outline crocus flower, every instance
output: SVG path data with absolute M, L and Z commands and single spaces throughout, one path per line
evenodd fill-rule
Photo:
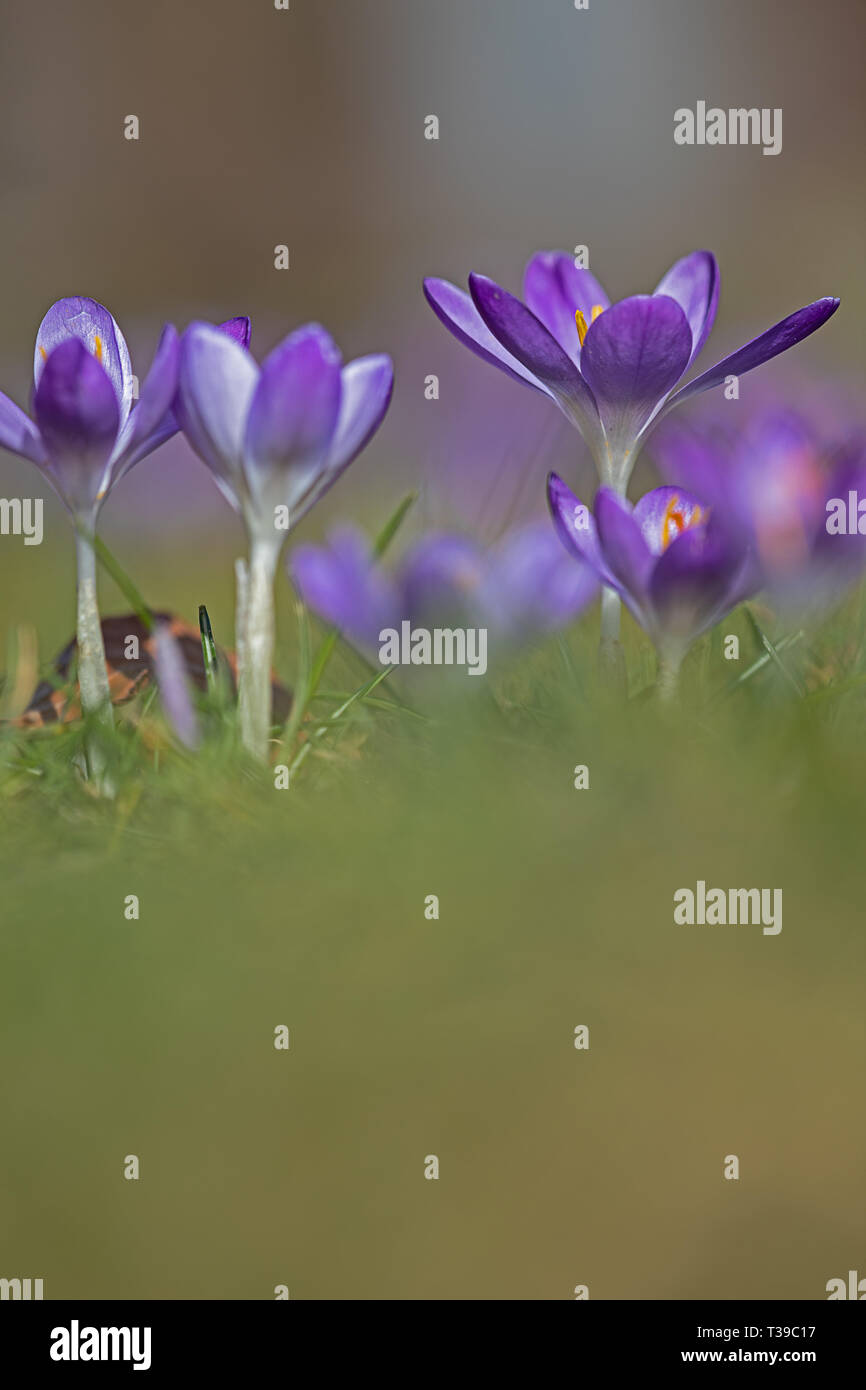
M 245 611 L 237 637 L 241 667 L 239 675 L 239 707 L 242 737 L 246 747 L 258 758 L 265 758 L 271 723 L 270 667 L 274 641 L 273 588 L 276 565 L 288 531 L 322 497 L 370 440 L 384 418 L 392 393 L 393 371 L 389 357 L 378 355 L 360 358 L 344 367 L 337 347 L 323 327 L 311 323 L 285 338 L 259 366 L 247 350 L 206 324 L 197 323 L 183 335 L 176 410 L 189 442 L 210 470 L 227 500 L 243 517 L 250 544 Z
M 99 511 L 112 486 L 165 439 L 164 422 L 177 385 L 178 337 L 172 325 L 166 326 L 136 404 L 134 397 L 134 380 L 126 341 L 111 314 L 93 299 L 76 297 L 60 300 L 51 307 L 40 324 L 35 345 L 32 419 L 6 396 L 0 393 L 0 444 L 35 463 L 54 486 L 76 526 L 79 679 L 83 709 L 111 722 L 108 682 L 97 603 L 95 551 L 92 543 Z
M 599 582 L 591 566 L 576 566 L 563 550 L 547 522 L 541 521 L 522 525 L 505 534 L 498 545 L 487 551 L 466 536 L 438 532 L 429 534 L 412 544 L 394 571 L 386 571 L 377 560 L 368 539 L 354 527 L 336 528 L 325 546 L 300 546 L 293 555 L 290 574 L 307 604 L 363 651 L 375 652 L 383 629 L 398 628 L 403 621 L 431 625 L 443 621 L 488 628 L 504 650 L 569 624 L 597 595 Z
M 596 277 L 563 252 L 540 252 L 530 259 L 524 276 L 524 303 L 484 275 L 469 276 L 470 295 L 442 279 L 427 279 L 424 287 L 429 304 L 446 327 L 478 356 L 525 384 L 547 394 L 582 433 L 593 455 L 601 481 L 623 496 L 640 448 L 651 429 L 677 404 L 724 381 L 730 375 L 740 376 L 808 337 L 834 313 L 840 300 L 825 297 L 795 312 L 679 389 L 673 390 L 702 349 L 714 323 L 719 295 L 719 271 L 713 254 L 698 250 L 675 263 L 650 295 L 634 295 L 612 304 Z
M 748 539 L 760 567 L 760 586 L 781 609 L 815 612 L 831 604 L 866 569 L 866 535 L 848 525 L 849 497 L 866 498 L 866 440 L 852 432 L 830 435 L 816 429 L 810 417 L 798 410 L 776 408 L 759 410 L 738 429 L 724 428 L 730 422 L 668 426 L 657 436 L 654 457 L 662 476 L 671 483 L 685 487 Z M 842 504 L 846 523 L 841 531 L 834 527 L 830 514 Z
M 663 486 L 648 493 L 633 507 L 609 488 L 600 487 L 595 500 L 595 518 L 555 473 L 548 481 L 548 498 L 557 533 L 570 551 L 593 568 L 601 581 L 616 591 L 655 644 L 660 661 L 660 687 L 666 694 L 674 686 L 681 661 L 695 637 L 713 626 L 756 587 L 756 567 L 747 545 L 724 522 L 683 489 Z

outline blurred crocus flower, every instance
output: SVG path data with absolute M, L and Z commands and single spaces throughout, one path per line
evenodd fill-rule
M 556 474 L 551 474 L 548 484 L 548 498 L 556 529 L 569 551 L 594 569 L 599 578 L 619 595 L 655 644 L 660 662 L 660 689 L 667 694 L 674 686 L 683 657 L 694 639 L 716 623 L 756 588 L 757 570 L 746 542 L 684 489 L 663 486 L 648 493 L 633 507 L 609 488 L 600 487 L 595 499 L 595 518 Z
M 379 645 L 381 632 L 405 622 L 430 625 L 442 620 L 487 628 L 502 651 L 566 626 L 597 596 L 600 584 L 591 566 L 574 566 L 546 522 L 532 522 L 512 529 L 489 551 L 462 535 L 432 532 L 414 543 L 393 572 L 383 570 L 367 538 L 353 527 L 335 528 L 325 546 L 301 546 L 292 557 L 291 576 L 308 605 L 361 649 L 372 653 Z
M 183 336 L 176 410 L 185 434 L 231 505 L 243 516 L 250 544 L 245 601 L 237 636 L 239 652 L 239 707 L 242 737 L 247 748 L 261 760 L 266 756 L 271 720 L 270 668 L 274 641 L 273 588 L 275 571 L 285 536 L 334 483 L 375 434 L 387 410 L 393 388 L 393 368 L 387 355 L 366 356 L 343 366 L 338 348 L 323 327 L 312 323 L 289 335 L 259 366 L 245 347 L 206 324 L 196 323 Z
M 656 438 L 655 462 L 668 482 L 685 487 L 748 539 L 760 566 L 760 584 L 780 609 L 818 611 L 832 602 L 866 570 L 866 534 L 860 534 L 858 517 L 852 529 L 847 522 L 851 495 L 866 502 L 866 449 L 863 436 L 842 430 L 841 437 L 830 439 L 800 410 L 774 408 L 753 413 L 739 429 L 726 428 L 722 421 L 666 427 Z M 841 530 L 834 525 L 834 513 L 841 511 L 845 520 Z
M 565 252 L 539 252 L 527 263 L 523 302 L 483 275 L 469 276 L 470 295 L 442 279 L 425 280 L 425 294 L 435 313 L 456 337 L 479 356 L 521 382 L 548 395 L 580 431 L 592 452 L 601 482 L 623 496 L 641 445 L 652 428 L 677 404 L 724 381 L 730 375 L 740 376 L 808 337 L 837 310 L 839 299 L 823 298 L 795 312 L 674 392 L 675 387 L 701 350 L 714 323 L 719 295 L 719 272 L 714 255 L 698 250 L 675 263 L 650 294 L 631 296 L 612 304 L 597 278 Z
M 156 626 L 154 634 L 154 669 L 163 711 L 170 726 L 181 743 L 191 751 L 197 749 L 201 737 L 199 723 L 187 674 L 185 661 L 179 645 L 168 624 L 160 621 Z
M 0 444 L 35 463 L 54 486 L 75 523 L 77 548 L 78 660 L 82 707 L 87 713 L 96 711 L 110 723 L 111 707 L 97 602 L 96 560 L 92 541 L 100 508 L 113 485 L 167 437 L 161 429 L 176 389 L 178 362 L 178 338 L 171 324 L 165 327 L 149 372 L 135 401 L 135 380 L 125 339 L 109 311 L 92 299 L 75 297 L 55 302 L 40 323 L 35 346 L 32 419 L 6 396 L 0 393 Z

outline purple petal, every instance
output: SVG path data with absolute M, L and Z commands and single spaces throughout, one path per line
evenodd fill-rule
M 645 604 L 648 587 L 654 564 L 654 558 L 628 503 L 607 487 L 600 487 L 595 500 L 595 514 L 600 548 L 610 571 L 619 582 L 619 586 L 642 611 Z
M 328 461 L 328 473 L 343 471 L 367 445 L 380 426 L 389 406 L 393 390 L 394 375 L 391 359 L 385 355 L 372 355 L 354 360 L 342 370 L 342 391 L 340 411 Z
M 40 465 L 46 461 L 45 453 L 38 431 L 28 416 L 10 399 L 0 392 L 0 446 L 7 449 Z
M 683 309 L 692 334 L 692 347 L 688 366 L 700 352 L 712 328 L 717 312 L 720 284 L 719 270 L 715 257 L 709 251 L 697 251 L 676 262 L 661 280 L 653 293 L 673 298 Z
M 325 470 L 339 416 L 342 390 L 340 354 L 329 334 L 315 323 L 291 333 L 265 360 L 249 410 L 244 447 L 244 470 L 250 495 L 263 520 L 273 525 L 272 507 L 286 504 L 293 512 Z
M 669 296 L 633 296 L 618 302 L 601 314 L 589 328 L 583 345 L 581 369 L 594 394 L 614 460 L 623 460 L 628 457 L 643 426 L 679 379 L 688 363 L 692 348 L 692 334 L 682 308 Z
M 184 660 L 179 644 L 166 624 L 158 623 L 154 635 L 154 669 L 162 707 L 169 724 L 180 741 L 190 750 L 195 750 L 200 742 L 200 728 L 192 698 Z
M 212 325 L 197 322 L 188 328 L 182 337 L 178 389 L 174 404 L 179 422 L 192 446 L 211 470 L 223 493 L 236 509 L 240 509 L 245 487 L 242 463 L 244 434 L 249 410 L 259 376 L 259 369 L 250 355 L 234 340 Z
M 251 319 L 246 316 L 239 316 L 223 322 L 218 325 L 219 330 L 235 341 L 245 349 L 249 348 L 251 333 Z
M 473 300 L 482 318 L 501 345 L 544 384 L 566 413 L 595 441 L 599 433 L 598 411 L 592 392 L 574 363 L 540 320 L 520 301 L 488 278 L 473 273 L 469 282 Z M 605 319 L 603 313 L 596 323 Z
M 694 496 L 683 489 L 672 486 L 665 486 L 653 490 L 643 496 L 635 506 L 633 515 L 650 553 L 655 556 L 660 556 L 679 534 L 706 519 L 708 509 Z
M 655 565 L 649 587 L 657 639 L 683 648 L 702 632 L 719 620 L 742 595 L 736 589 L 744 560 L 743 551 L 733 549 L 725 532 L 711 523 L 685 531 L 673 541 Z
M 107 468 L 118 434 L 120 420 L 118 402 L 114 384 L 98 361 L 77 337 L 71 337 L 56 346 L 45 361 L 34 397 L 34 413 L 49 460 L 49 475 L 72 512 L 90 512 L 99 498 Z
M 122 477 L 139 461 L 170 436 L 165 427 L 170 424 L 172 434 L 178 427 L 176 419 L 170 410 L 177 388 L 180 354 L 180 344 L 174 325 L 168 324 L 164 329 L 149 372 L 142 386 L 139 400 L 129 417 L 116 451 L 116 459 L 112 471 L 112 485 Z
M 110 312 L 92 298 L 72 297 L 58 301 L 48 310 L 38 329 L 34 355 L 34 385 L 38 388 L 47 358 L 58 345 L 73 337 L 81 342 L 103 368 L 114 388 L 118 404 L 120 423 L 124 422 L 132 406 L 134 385 L 129 353 L 124 337 Z
M 424 282 L 424 292 L 429 304 L 440 320 L 456 338 L 482 359 L 504 371 L 515 379 L 548 394 L 548 388 L 507 351 L 487 327 L 469 295 L 464 291 L 444 280 L 429 277 Z
M 548 522 L 541 520 L 524 525 L 508 533 L 490 557 L 478 597 L 479 607 L 491 625 L 515 639 L 555 630 L 568 624 L 598 596 L 600 583 L 595 571 L 587 564 L 578 563 L 567 553 Z
M 413 546 L 403 561 L 400 572 L 401 591 L 404 597 L 405 616 L 415 620 L 455 617 L 468 614 L 474 606 L 475 596 L 484 575 L 484 556 L 476 542 L 464 536 L 445 533 L 430 533 Z
M 537 253 L 527 264 L 524 279 L 524 298 L 528 307 L 562 346 L 576 365 L 580 362 L 580 344 L 576 321 L 576 311 L 580 309 L 589 325 L 594 306 L 608 307 L 610 301 L 596 277 L 589 270 L 577 268 L 572 257 L 561 251 Z
M 686 385 L 667 402 L 665 412 L 689 397 L 722 383 L 728 375 L 740 376 L 794 346 L 820 328 L 836 311 L 840 303 L 839 298 L 823 298 L 795 312 L 712 367 Z
M 368 539 L 355 527 L 342 527 L 329 534 L 327 546 L 300 546 L 292 553 L 290 573 L 304 600 L 317 614 L 335 626 L 348 638 L 361 645 L 369 647 L 375 645 L 381 630 L 401 621 L 400 604 L 396 587 L 376 563 Z
M 619 590 L 621 584 L 613 576 L 604 558 L 599 543 L 595 520 L 589 510 L 554 472 L 549 474 L 547 488 L 548 503 L 556 531 L 566 548 L 579 559 L 589 565 L 604 583 Z

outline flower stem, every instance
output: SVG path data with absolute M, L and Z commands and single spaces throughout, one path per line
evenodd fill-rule
M 78 677 L 82 710 L 85 715 L 95 715 L 109 728 L 113 724 L 109 685 L 97 599 L 96 558 L 91 533 L 85 530 L 76 530 L 77 586 L 77 649 Z
M 656 682 L 656 692 L 658 697 L 662 702 L 669 703 L 675 698 L 678 688 L 679 676 L 681 661 L 674 659 L 659 657 L 659 661 Z
M 624 655 L 619 638 L 620 630 L 621 601 L 619 595 L 612 589 L 603 587 L 601 599 L 601 628 L 599 650 L 599 666 L 603 681 L 610 686 L 625 689 L 625 666 Z
M 248 586 L 239 671 L 239 713 L 242 741 L 247 750 L 259 761 L 266 761 L 271 724 L 271 668 L 274 643 L 274 579 L 280 546 L 271 539 L 264 541 L 252 538 L 247 579 Z

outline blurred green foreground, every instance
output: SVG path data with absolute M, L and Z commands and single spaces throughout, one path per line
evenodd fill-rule
M 589 679 L 595 635 L 591 618 L 562 647 L 556 641 L 463 700 L 419 694 L 428 722 L 370 707 L 308 759 L 288 791 L 274 791 L 272 778 L 164 752 L 103 805 L 79 786 L 49 739 L 42 776 L 11 771 L 12 743 L 3 740 L 0 975 L 3 1141 L 0 1151 L 0 1276 L 43 1277 L 46 1298 L 272 1298 L 279 1283 L 296 1299 L 569 1299 L 585 1283 L 592 1299 L 826 1298 L 825 1285 L 862 1261 L 865 690 L 857 653 L 800 699 L 772 662 L 733 694 L 709 701 L 733 676 L 716 633 L 689 659 L 681 707 L 665 712 L 647 693 L 622 706 Z M 701 878 L 710 886 L 783 888 L 784 930 L 674 925 L 673 892 Z M 756 654 L 741 614 L 725 626 L 742 634 L 741 672 Z M 820 656 L 804 647 L 796 677 L 807 685 Z M 589 766 L 589 790 L 573 789 L 575 765 Z M 274 1029 L 289 1026 L 290 1050 L 274 1050 Z M 590 1050 L 574 1049 L 574 1028 L 589 1026 Z M 124 918 L 127 895 L 140 897 L 140 920 Z M 122 1176 L 129 1154 L 140 1159 L 139 1181 Z M 740 1161 L 739 1181 L 722 1177 L 729 1154 Z M 439 1181 L 424 1179 L 426 1157 L 437 1155 Z M 429 894 L 440 898 L 439 920 L 424 917 Z M 850 634 L 856 599 L 839 629 Z

